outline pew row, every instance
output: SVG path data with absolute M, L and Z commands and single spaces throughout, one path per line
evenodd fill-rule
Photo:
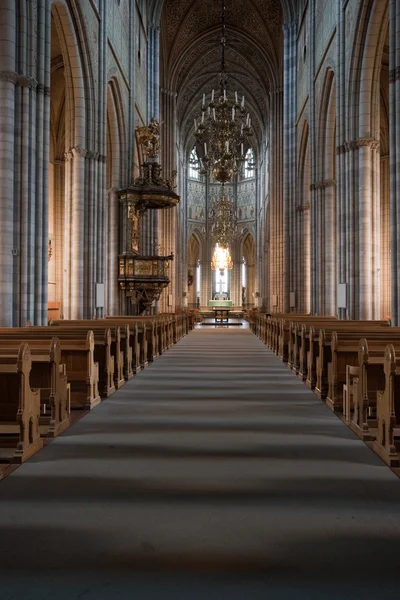
M 368 338 L 368 340 L 364 338 L 359 341 L 358 354 L 358 377 L 356 377 L 354 383 L 353 406 L 353 411 L 350 422 L 350 427 L 359 437 L 365 441 L 372 441 L 376 438 L 377 420 L 377 394 L 385 389 L 385 351 L 389 341 Z M 397 333 L 397 339 L 392 342 L 393 349 L 400 357 L 400 339 Z
M 324 400 L 326 398 L 327 388 L 327 366 L 330 360 L 331 354 L 331 343 L 332 337 L 335 332 L 344 338 L 348 336 L 359 339 L 364 336 L 367 332 L 376 332 L 379 337 L 382 331 L 387 332 L 391 330 L 388 325 L 389 321 L 338 321 L 334 324 L 330 323 L 326 323 L 324 327 L 315 327 L 311 325 L 307 334 L 307 328 L 304 329 L 302 341 L 307 347 L 307 337 L 308 339 L 307 362 L 307 375 L 305 381 L 306 385 L 311 389 L 315 389 L 315 393 Z M 304 352 L 302 357 L 304 361 Z
M 40 402 L 40 417 L 39 424 L 42 437 L 54 438 L 67 428 L 70 424 L 70 412 L 71 402 L 70 385 L 67 380 L 66 365 L 61 363 L 61 347 L 58 337 L 52 337 L 51 341 L 45 340 L 30 340 L 29 345 L 32 364 L 30 374 L 30 387 L 39 390 Z M 0 347 L 7 345 L 7 347 L 17 351 L 21 344 L 20 340 L 0 340 Z
M 59 327 L 30 327 L 23 328 L 0 328 L 0 339 L 7 343 L 15 340 L 33 342 L 46 339 L 49 343 L 54 335 L 59 339 L 61 351 L 61 361 L 65 366 L 67 378 L 70 385 L 71 409 L 91 409 L 100 403 L 101 399 L 99 393 L 99 363 L 95 361 L 95 338 L 92 330 L 67 329 Z
M 30 349 L 28 343 L 21 343 L 18 348 L 0 347 L 0 387 L 2 391 L 0 405 L 0 462 L 13 463 L 22 463 L 43 447 L 43 440 L 40 435 L 39 421 L 40 417 L 40 391 L 30 387 L 30 375 L 32 364 Z

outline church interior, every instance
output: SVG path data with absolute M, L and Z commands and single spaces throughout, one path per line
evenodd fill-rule
M 143 599 L 373 599 L 393 597 L 398 587 L 400 530 L 400 0 L 0 0 L 0 388 L 0 600 Z

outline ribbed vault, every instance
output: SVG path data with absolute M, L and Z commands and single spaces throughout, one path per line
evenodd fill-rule
M 193 144 L 193 119 L 200 115 L 200 100 L 203 93 L 209 94 L 212 88 L 218 89 L 221 55 L 221 0 L 164 0 L 164 2 L 154 2 L 153 13 L 155 20 L 159 10 L 161 29 L 161 86 L 177 95 L 177 118 L 182 142 L 186 150 Z M 245 3 L 234 0 L 225 0 L 226 46 L 225 60 L 228 77 L 228 94 L 237 91 L 240 96 L 244 95 L 252 120 L 255 137 L 254 146 L 258 149 L 265 136 L 268 120 L 269 92 L 282 86 L 283 33 L 282 28 L 284 16 L 289 4 L 278 0 L 249 0 Z

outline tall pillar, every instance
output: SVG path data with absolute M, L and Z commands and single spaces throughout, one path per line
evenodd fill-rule
M 59 303 L 61 315 L 64 316 L 64 309 L 63 305 L 64 297 L 64 238 L 65 216 L 65 159 L 56 159 L 53 166 L 54 190 L 53 204 L 55 229 L 52 243 L 53 249 L 53 255 L 52 259 L 55 263 L 55 301 Z
M 390 169 L 389 155 L 380 155 L 380 179 L 381 233 L 381 301 L 381 314 L 380 318 L 384 319 L 391 316 L 391 295 L 390 242 Z
M 174 252 L 175 260 L 170 263 L 169 275 L 170 283 L 167 289 L 163 293 L 159 303 L 159 308 L 161 312 L 173 312 L 182 305 L 182 285 L 177 283 L 177 273 L 182 269 L 181 278 L 186 270 L 186 264 L 179 266 L 180 258 L 180 246 L 178 237 L 177 216 L 177 212 L 179 208 L 174 208 L 159 210 L 158 225 L 158 239 L 161 252 L 156 253 L 167 254 Z M 172 91 L 161 88 L 161 104 L 160 111 L 163 124 L 162 129 L 162 156 L 161 163 L 163 168 L 164 178 L 169 179 L 176 168 L 175 132 L 176 122 L 176 94 Z M 168 295 L 172 295 L 172 305 L 168 300 Z
M 285 313 L 290 311 L 290 292 L 295 290 L 295 283 L 296 275 L 294 267 L 296 255 L 295 224 L 296 214 L 295 209 L 296 191 L 296 162 L 297 158 L 296 149 L 297 87 L 297 20 L 284 24 L 284 86 L 283 90 L 284 118 L 283 126 L 284 130 L 284 189 L 283 222 L 284 231 L 283 250 L 284 267 L 283 272 L 283 297 L 279 304 Z
M 336 160 L 337 186 L 336 190 L 337 198 L 337 284 L 346 284 L 348 290 L 349 263 L 348 230 L 347 231 L 348 220 L 346 216 L 351 209 L 350 200 L 348 193 L 346 175 L 348 155 L 345 153 L 346 129 L 346 54 L 345 17 L 344 0 L 336 0 L 337 43 L 336 102 L 337 125 L 336 130 L 336 150 L 337 156 Z M 338 307 L 338 314 L 339 318 L 345 318 L 348 312 L 345 307 Z
M 390 102 L 389 115 L 390 145 L 390 200 L 391 234 L 391 272 L 392 286 L 391 290 L 392 300 L 392 323 L 396 326 L 400 325 L 400 242 L 399 238 L 400 222 L 400 3 L 396 0 L 390 0 L 389 33 L 390 37 L 389 42 L 390 55 L 389 60 L 389 98 Z
M 281 312 L 283 308 L 284 273 L 283 252 L 284 247 L 283 194 L 282 182 L 283 178 L 283 92 L 281 88 L 271 92 L 270 103 L 270 143 L 271 147 L 270 176 L 269 221 L 269 302 L 266 308 L 270 312 Z
M 66 229 L 64 253 L 65 261 L 65 271 L 66 275 L 65 288 L 64 317 L 68 319 L 84 319 L 83 293 L 84 287 L 84 237 L 85 209 L 84 205 L 85 197 L 85 159 L 87 151 L 78 146 L 70 149 L 66 156 L 66 178 L 68 182 L 66 188 Z
M 12 0 L 7 0 L 0 5 L 0 45 L 2 49 L 2 59 L 0 75 L 0 98 L 1 112 L 0 135 L 0 221 L 1 225 L 0 266 L 0 326 L 13 326 L 13 296 L 11 292 L 13 288 L 13 267 L 15 250 L 13 237 L 14 205 L 14 155 L 15 103 L 15 88 L 17 80 L 16 65 L 16 3 Z

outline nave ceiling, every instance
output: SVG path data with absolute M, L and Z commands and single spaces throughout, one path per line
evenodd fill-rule
M 221 60 L 221 0 L 165 0 L 161 14 L 161 87 L 177 95 L 177 115 L 182 141 L 187 151 L 194 141 L 193 132 L 193 119 L 200 116 L 200 106 L 203 92 L 209 97 L 212 88 L 218 91 Z M 282 86 L 283 30 L 283 10 L 280 0 L 248 0 L 244 2 L 236 0 L 225 0 L 226 47 L 225 54 L 226 71 L 228 75 L 228 93 L 232 98 L 235 91 L 245 96 L 247 107 L 252 117 L 252 123 L 256 138 L 255 146 L 259 148 L 268 124 L 268 105 L 270 92 Z

